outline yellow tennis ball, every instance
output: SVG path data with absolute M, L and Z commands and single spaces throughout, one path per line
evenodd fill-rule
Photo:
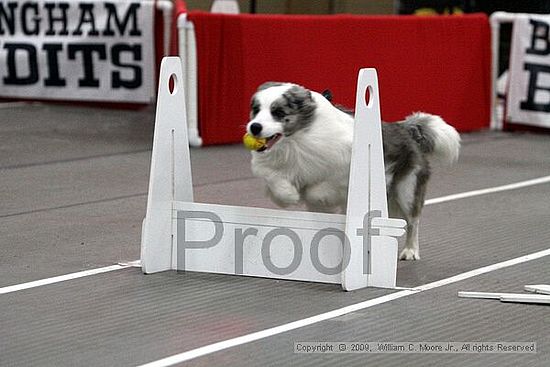
M 247 133 L 243 136 L 243 143 L 246 148 L 250 150 L 258 150 L 263 147 L 266 143 L 266 139 L 264 138 L 257 138 Z

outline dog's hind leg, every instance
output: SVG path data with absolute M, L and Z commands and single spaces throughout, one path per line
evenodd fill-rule
M 416 260 L 420 259 L 419 250 L 419 238 L 418 234 L 419 228 L 419 220 L 423 206 L 426 189 L 427 181 L 429 177 L 429 168 L 419 168 L 414 170 L 402 178 L 396 183 L 393 191 L 395 203 L 398 205 L 403 217 L 407 222 L 407 230 L 405 246 L 400 254 L 399 259 L 404 260 Z
M 418 238 L 419 218 L 417 217 L 413 218 L 402 209 L 402 205 L 398 202 L 397 198 L 390 197 L 388 201 L 390 217 L 403 219 L 407 221 L 406 232 L 406 239 L 405 246 L 399 256 L 399 260 L 415 260 L 419 259 L 419 245 Z
M 407 219 L 407 224 L 406 243 L 404 248 L 400 254 L 399 259 L 402 260 L 420 260 L 419 249 L 418 233 L 419 225 L 419 219 L 420 218 L 416 217 L 411 219 Z

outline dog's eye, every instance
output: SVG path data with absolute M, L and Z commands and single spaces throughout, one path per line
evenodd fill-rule
M 254 117 L 260 112 L 260 104 L 258 100 L 254 97 L 251 102 L 250 109 L 251 107 L 251 116 Z
M 271 113 L 274 118 L 278 120 L 283 120 L 286 115 L 286 114 L 282 108 L 275 108 L 271 110 Z

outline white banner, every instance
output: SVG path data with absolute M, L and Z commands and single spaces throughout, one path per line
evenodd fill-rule
M 508 122 L 518 123 L 550 128 L 550 15 L 531 15 L 526 14 L 520 16 L 514 21 L 511 53 L 510 60 L 510 75 L 506 114 Z
M 127 0 L 101 1 L 96 0 L 76 1 L 23 0 L 13 1 L 0 0 L 0 97 L 94 101 L 149 103 L 155 94 L 154 81 L 155 59 L 154 34 L 154 1 Z

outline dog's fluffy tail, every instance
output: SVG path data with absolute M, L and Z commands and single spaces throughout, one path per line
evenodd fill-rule
M 413 138 L 420 145 L 421 150 L 437 160 L 447 164 L 452 164 L 458 160 L 461 139 L 459 133 L 452 126 L 448 124 L 439 116 L 418 112 L 407 117 L 403 123 L 404 127 L 409 131 Z

